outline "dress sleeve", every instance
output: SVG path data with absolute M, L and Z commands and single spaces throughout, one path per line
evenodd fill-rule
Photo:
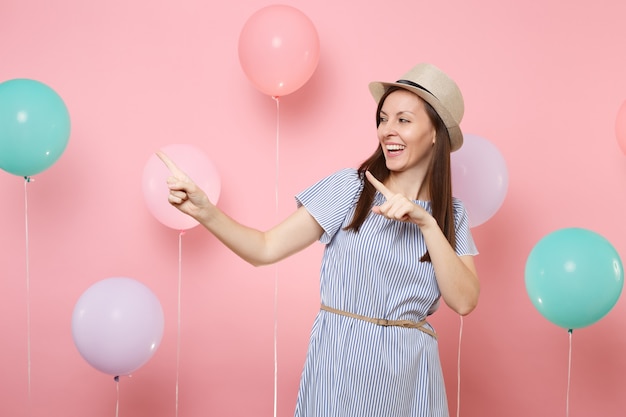
M 297 207 L 304 206 L 307 210 L 316 220 L 324 230 L 324 232 L 320 239 L 321 243 L 328 244 L 332 239 L 336 232 L 341 228 L 348 213 L 351 213 L 354 207 L 362 189 L 363 184 L 356 169 L 346 168 L 328 176 L 301 192 L 295 196 Z
M 469 218 L 466 210 L 461 200 L 454 198 L 453 201 L 453 209 L 455 220 L 456 244 L 456 251 L 459 256 L 468 255 L 477 255 L 478 251 L 472 236 L 469 223 Z

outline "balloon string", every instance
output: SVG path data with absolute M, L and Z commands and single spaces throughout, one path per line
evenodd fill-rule
M 566 417 L 570 416 L 569 415 L 569 405 L 571 378 L 572 355 L 572 336 L 573 330 L 569 328 L 568 332 L 569 338 L 569 342 L 568 365 L 567 387 L 566 402 Z
M 31 178 L 25 175 L 24 188 L 25 233 L 25 239 L 26 279 L 26 303 L 27 335 L 27 389 L 29 406 L 31 403 L 31 319 L 30 296 L 30 283 L 29 250 L 29 233 L 28 210 L 27 186 L 30 181 L 31 183 Z
M 279 98 L 280 97 L 276 96 L 271 97 L 275 100 L 276 104 L 276 133 L 275 156 L 276 161 L 275 168 L 275 201 L 276 217 L 278 217 L 279 193 L 278 181 L 279 177 L 279 151 L 280 127 L 280 113 Z
M 459 417 L 460 413 L 460 395 L 461 373 L 461 345 L 463 329 L 463 316 L 458 316 L 460 317 L 459 340 L 458 346 L 457 369 L 457 407 L 456 416 Z
M 277 416 L 278 371 L 277 337 L 278 331 L 278 266 L 277 264 L 275 269 L 274 290 L 274 337 L 273 341 L 274 345 L 274 412 L 274 417 Z M 275 157 L 276 161 L 275 168 L 275 212 L 276 218 L 278 218 L 279 198 L 279 157 L 280 121 L 280 115 L 279 96 L 272 96 L 276 103 L 276 153 Z
M 115 376 L 114 379 L 114 380 L 116 384 L 116 401 L 115 416 L 118 417 L 119 413 L 120 392 L 119 383 L 119 376 Z
M 175 399 L 175 416 L 178 417 L 179 403 L 179 385 L 180 363 L 181 327 L 181 298 L 182 276 L 182 237 L 185 233 L 183 229 L 179 234 L 178 245 L 178 288 L 177 311 L 177 340 L 176 363 L 176 376 Z
M 277 388 L 278 380 L 278 368 L 277 345 L 278 321 L 278 302 L 277 304 L 278 296 L 278 267 L 277 265 L 275 270 L 274 295 L 274 413 L 274 417 L 278 416 L 277 415 L 277 396 L 278 386 Z

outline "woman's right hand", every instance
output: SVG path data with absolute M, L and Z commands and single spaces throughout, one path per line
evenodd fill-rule
M 168 198 L 169 203 L 184 213 L 196 219 L 201 218 L 207 209 L 214 207 L 204 191 L 197 186 L 190 177 L 179 168 L 166 154 L 161 151 L 157 151 L 156 154 L 164 163 L 170 171 L 172 175 L 167 180 L 168 187 L 170 191 Z
M 166 155 L 159 150 L 156 155 L 165 163 L 172 175 L 167 181 L 170 192 L 167 200 L 182 212 L 191 216 L 198 221 L 233 252 L 246 261 L 255 266 L 266 265 L 279 261 L 301 250 L 310 245 L 321 237 L 324 231 L 313 216 L 302 206 L 280 223 L 267 231 L 262 231 L 242 225 L 228 216 L 211 203 L 206 194 Z

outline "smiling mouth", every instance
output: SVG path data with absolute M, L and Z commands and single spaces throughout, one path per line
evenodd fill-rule
M 398 153 L 402 151 L 406 148 L 406 146 L 397 144 L 394 144 L 390 145 L 386 145 L 386 147 L 387 151 L 391 154 Z

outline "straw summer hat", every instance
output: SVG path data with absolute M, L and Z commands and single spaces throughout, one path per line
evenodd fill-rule
M 410 91 L 422 98 L 432 106 L 444 122 L 449 134 L 451 145 L 451 151 L 459 150 L 463 143 L 463 135 L 459 125 L 464 113 L 464 103 L 462 95 L 456 83 L 443 72 L 432 64 L 420 63 L 405 74 L 396 82 L 373 82 L 369 83 L 369 89 L 374 98 L 378 102 L 388 88 L 392 86 L 397 86 Z

